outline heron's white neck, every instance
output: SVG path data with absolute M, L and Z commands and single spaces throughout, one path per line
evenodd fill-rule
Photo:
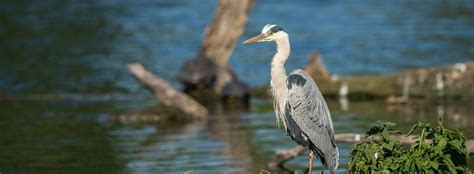
M 280 94 L 275 96 L 283 96 L 284 93 L 286 93 L 286 82 L 287 76 L 284 65 L 290 54 L 290 45 L 288 36 L 285 32 L 284 35 L 276 41 L 277 51 L 272 60 L 271 67 L 271 75 L 272 87 L 274 91 Z
M 286 131 L 287 127 L 285 119 L 283 115 L 285 112 L 285 101 L 284 101 L 287 91 L 287 87 L 286 82 L 287 76 L 284 65 L 290 54 L 290 45 L 288 35 L 283 32 L 281 37 L 275 41 L 277 46 L 277 51 L 272 60 L 271 67 L 271 85 L 275 104 L 275 108 L 277 120 L 277 124 L 278 123 L 282 122 Z

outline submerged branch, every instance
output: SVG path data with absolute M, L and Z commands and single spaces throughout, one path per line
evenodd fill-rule
M 132 63 L 127 65 L 130 72 L 141 84 L 152 92 L 156 98 L 158 103 L 162 104 L 167 107 L 174 108 L 181 111 L 186 114 L 194 117 L 201 120 L 206 120 L 208 116 L 208 110 L 198 102 L 189 96 L 175 89 L 165 81 L 156 75 L 155 75 L 149 71 L 139 63 Z

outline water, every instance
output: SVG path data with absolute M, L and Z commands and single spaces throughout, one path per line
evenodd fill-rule
M 271 104 L 268 100 L 253 100 L 250 111 L 227 111 L 219 107 L 213 108 L 214 115 L 209 123 L 192 123 L 168 125 L 144 124 L 120 124 L 110 121 L 120 113 L 152 105 L 154 99 L 126 72 L 125 63 L 139 61 L 179 88 L 175 76 L 182 62 L 194 56 L 199 46 L 204 28 L 211 19 L 217 1 L 178 0 L 172 1 L 112 1 L 108 0 L 30 1 L 4 0 L 0 4 L 0 97 L 4 93 L 26 96 L 37 95 L 33 100 L 0 100 L 0 173 L 177 173 L 191 171 L 195 173 L 221 173 L 225 172 L 254 173 L 267 168 L 266 164 L 276 150 L 293 147 L 294 143 L 276 126 Z M 308 52 L 319 50 L 331 73 L 344 75 L 355 74 L 389 73 L 411 68 L 442 65 L 474 60 L 474 3 L 470 1 L 370 1 L 361 2 L 323 1 L 273 1 L 263 0 L 257 2 L 241 41 L 260 32 L 261 27 L 267 23 L 276 23 L 290 33 L 293 51 L 286 68 L 292 69 L 304 66 Z M 357 132 L 362 133 L 375 121 L 381 119 L 399 123 L 405 131 L 409 125 L 421 119 L 435 123 L 438 117 L 442 117 L 447 127 L 461 129 L 468 138 L 474 138 L 472 102 L 456 103 L 445 103 L 396 108 L 386 106 L 382 101 L 351 102 L 349 111 L 342 111 L 336 101 L 330 101 L 336 133 Z M 251 46 L 238 44 L 231 58 L 231 65 L 242 80 L 253 86 L 269 85 L 269 62 L 274 50 L 274 44 L 256 44 Z M 305 169 L 307 157 L 302 156 L 286 163 L 285 168 L 290 171 Z M 340 172 L 347 168 L 349 144 L 340 142 L 341 162 Z M 66 96 L 63 100 L 41 100 L 55 95 Z M 469 166 L 474 166 L 472 159 Z

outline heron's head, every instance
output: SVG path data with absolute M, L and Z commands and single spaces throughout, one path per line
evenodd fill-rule
M 288 37 L 288 35 L 284 32 L 282 28 L 276 25 L 272 24 L 268 24 L 264 26 L 260 34 L 245 41 L 243 43 L 247 44 L 249 43 L 260 42 L 264 42 L 277 41 L 286 37 Z

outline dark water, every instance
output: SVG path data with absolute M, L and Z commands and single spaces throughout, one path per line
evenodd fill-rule
M 126 71 L 125 63 L 139 61 L 178 87 L 175 76 L 182 62 L 194 56 L 202 38 L 202 32 L 212 16 L 217 1 L 179 0 L 170 1 L 81 0 L 51 1 L 5 0 L 0 3 L 0 92 L 21 95 L 56 95 L 67 96 L 67 100 L 42 101 L 4 100 L 0 104 L 0 173 L 178 173 L 190 171 L 194 173 L 220 173 L 229 172 L 254 173 L 267 168 L 266 164 L 276 150 L 293 147 L 294 143 L 276 126 L 271 101 L 253 99 L 251 111 L 228 111 L 216 106 L 213 119 L 208 123 L 192 123 L 165 126 L 152 124 L 118 124 L 108 121 L 117 114 L 153 104 L 153 98 L 139 86 Z M 276 23 L 281 26 L 290 34 L 293 52 L 286 67 L 290 70 L 305 65 L 307 53 L 318 49 L 332 73 L 344 75 L 352 74 L 389 73 L 411 68 L 441 65 L 474 60 L 474 1 L 421 0 L 401 1 L 317 1 L 307 0 L 295 2 L 262 0 L 257 2 L 242 40 L 258 33 L 265 23 Z M 407 107 L 388 107 L 381 101 L 359 102 L 350 102 L 349 111 L 342 111 L 337 101 L 330 101 L 336 133 L 363 132 L 375 121 L 381 119 L 399 123 L 405 131 L 409 125 L 421 120 L 434 122 L 441 116 L 447 127 L 461 129 L 468 138 L 474 138 L 473 102 L 418 105 Z M 239 44 L 231 58 L 231 63 L 238 75 L 253 86 L 268 85 L 270 58 L 274 52 L 273 44 L 259 44 L 250 46 Z M 305 169 L 307 157 L 302 156 L 289 162 L 285 166 L 289 171 Z M 341 159 L 341 173 L 347 165 L 349 144 L 340 143 Z M 472 159 L 469 166 L 474 166 Z

